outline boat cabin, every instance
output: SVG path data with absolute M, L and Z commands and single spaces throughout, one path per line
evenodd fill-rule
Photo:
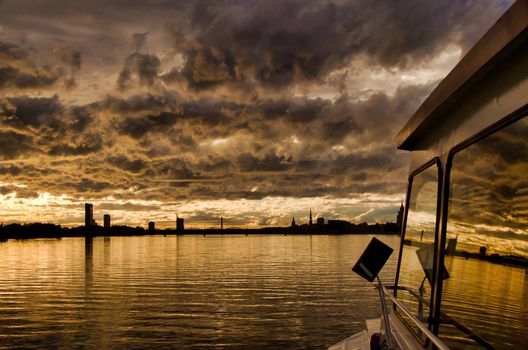
M 414 338 L 412 347 L 433 348 L 432 342 L 415 320 L 417 319 L 451 349 L 528 349 L 528 174 L 528 45 L 528 1 L 520 0 L 515 3 L 469 52 L 429 96 L 396 137 L 398 149 L 409 150 L 412 154 L 396 279 L 389 293 L 397 302 L 389 303 L 394 321 L 402 324 Z

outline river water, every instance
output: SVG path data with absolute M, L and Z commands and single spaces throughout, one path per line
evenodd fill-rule
M 197 349 L 204 348 L 227 349 L 272 348 L 277 349 L 324 348 L 362 329 L 364 319 L 379 316 L 378 295 L 373 286 L 350 271 L 372 235 L 302 235 L 196 236 L 173 236 L 114 237 L 20 240 L 10 240 L 0 244 L 0 348 L 21 349 Z M 376 236 L 396 249 L 380 276 L 391 284 L 396 265 L 399 236 Z

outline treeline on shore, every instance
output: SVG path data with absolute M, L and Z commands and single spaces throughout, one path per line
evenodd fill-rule
M 346 224 L 334 225 L 304 225 L 292 227 L 268 227 L 252 229 L 242 228 L 208 229 L 189 229 L 178 231 L 174 229 L 154 230 L 147 230 L 142 227 L 133 227 L 116 225 L 106 228 L 98 226 L 86 228 L 84 226 L 72 227 L 63 227 L 59 225 L 44 223 L 14 224 L 0 225 L 0 240 L 13 239 L 50 238 L 73 237 L 98 236 L 126 236 L 182 234 L 199 234 L 203 235 L 218 234 L 335 234 L 400 234 L 399 226 L 395 223 L 375 224 L 370 225 L 366 223 L 358 224 L 346 223 Z

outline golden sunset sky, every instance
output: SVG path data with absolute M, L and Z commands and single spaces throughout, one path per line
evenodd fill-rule
M 369 223 L 393 221 L 405 194 L 409 155 L 395 148 L 394 136 L 436 85 L 509 6 L 511 1 L 478 0 L 334 1 L 198 1 L 0 0 L 0 223 L 27 222 L 49 222 L 68 226 L 84 224 L 84 202 L 93 202 L 95 218 L 100 224 L 104 213 L 112 214 L 112 223 L 145 226 L 147 221 L 156 221 L 158 227 L 173 227 L 175 214 L 185 218 L 187 227 L 207 227 L 217 225 L 222 215 L 226 226 L 252 227 L 289 224 L 293 215 L 298 223 L 306 222 L 310 208 L 315 216 Z

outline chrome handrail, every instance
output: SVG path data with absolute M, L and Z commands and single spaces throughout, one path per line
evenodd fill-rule
M 491 350 L 498 350 L 479 334 L 475 331 L 471 329 L 466 326 L 461 322 L 454 317 L 440 311 L 441 320 L 444 320 L 452 324 L 467 335 L 470 338 L 486 349 Z M 387 289 L 390 290 L 402 290 L 408 292 L 420 302 L 427 306 L 430 306 L 429 302 L 422 297 L 417 293 L 409 287 L 401 286 L 396 287 L 392 286 L 388 286 Z
M 383 285 L 381 281 L 378 276 L 376 276 L 378 283 L 378 287 L 383 316 L 385 327 L 385 331 L 387 335 L 386 339 L 387 345 L 386 343 L 387 347 L 388 350 L 392 350 L 394 349 L 392 345 L 392 332 L 390 322 L 388 315 L 388 309 L 387 311 L 386 301 L 384 296 Z
M 398 306 L 405 315 L 410 318 L 413 322 L 423 333 L 439 350 L 449 350 L 446 344 L 435 335 L 417 318 L 399 301 L 382 285 L 380 287 L 383 291 L 385 295 L 389 297 L 394 304 Z

